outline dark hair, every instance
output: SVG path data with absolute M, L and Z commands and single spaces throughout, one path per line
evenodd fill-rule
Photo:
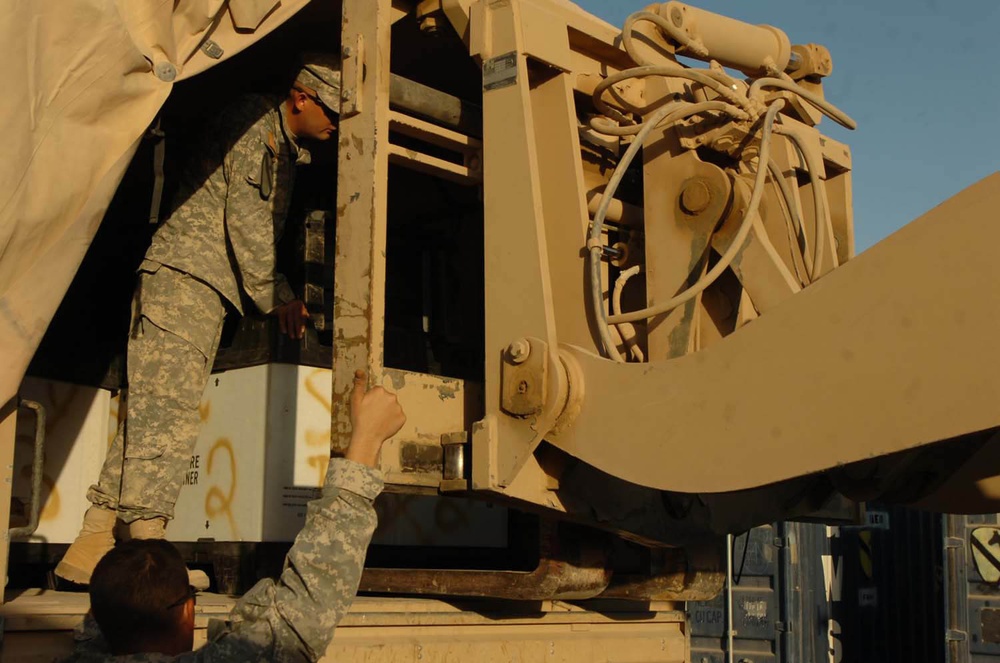
M 145 643 L 157 641 L 174 632 L 181 624 L 181 612 L 178 601 L 188 590 L 188 578 L 186 566 L 178 550 L 166 540 L 133 540 L 120 544 L 102 558 L 93 572 L 89 588 L 91 611 L 113 654 L 132 653 Z

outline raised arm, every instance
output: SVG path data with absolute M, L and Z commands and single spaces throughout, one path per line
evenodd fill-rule
M 358 371 L 351 403 L 353 430 L 346 458 L 331 460 L 321 497 L 309 504 L 306 522 L 290 551 L 280 578 L 261 581 L 237 603 L 232 614 L 233 623 L 220 637 L 197 652 L 197 659 L 206 661 L 263 660 L 286 661 L 316 661 L 322 656 L 333 636 L 335 628 L 350 606 L 358 587 L 367 548 L 376 525 L 376 516 L 371 502 L 382 490 L 382 479 L 375 467 L 382 443 L 397 432 L 406 420 L 395 396 L 378 387 L 367 391 L 365 374 Z

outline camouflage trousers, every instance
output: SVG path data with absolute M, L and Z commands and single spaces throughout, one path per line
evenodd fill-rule
M 199 434 L 200 422 L 199 406 L 217 351 L 225 309 L 218 293 L 211 287 L 185 273 L 148 261 L 143 263 L 134 300 L 127 354 L 128 386 L 125 417 L 110 447 L 97 484 L 91 486 L 86 498 L 95 505 L 116 511 L 123 522 L 159 517 L 173 518 L 174 508 L 191 455 Z

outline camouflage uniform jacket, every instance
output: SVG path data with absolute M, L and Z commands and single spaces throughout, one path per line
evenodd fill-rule
M 295 164 L 308 161 L 308 153 L 297 146 L 285 126 L 283 101 L 276 96 L 246 96 L 222 112 L 211 125 L 199 149 L 200 159 L 191 162 L 182 173 L 174 209 L 156 233 L 141 269 L 154 272 L 158 263 L 185 272 L 210 285 L 242 313 L 240 287 L 263 313 L 269 313 L 278 306 L 296 298 L 284 277 L 275 271 L 275 245 L 284 228 L 295 174 Z
M 383 484 L 379 473 L 355 462 L 336 458 L 331 460 L 321 497 L 309 503 L 305 524 L 287 556 L 284 570 L 279 579 L 266 579 L 259 582 L 235 604 L 228 621 L 212 620 L 209 624 L 209 641 L 198 650 L 175 657 L 158 654 L 139 654 L 116 657 L 109 654 L 95 622 L 88 616 L 80 633 L 75 653 L 66 663 L 95 663 L 113 661 L 124 663 L 160 663 L 164 662 L 211 663 L 254 661 L 315 661 L 322 657 L 334 634 L 335 627 L 348 610 L 357 591 L 367 548 L 377 522 L 372 500 L 380 493 Z

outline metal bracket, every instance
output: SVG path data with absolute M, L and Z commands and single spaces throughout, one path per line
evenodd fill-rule
M 543 342 L 520 339 L 511 343 L 504 353 L 502 365 L 501 408 L 510 415 L 523 418 L 538 414 L 544 407 L 546 403 L 548 380 L 548 350 Z
M 468 434 L 464 431 L 447 433 L 441 435 L 441 444 L 443 448 L 443 458 L 442 479 L 439 485 L 439 491 L 444 492 L 464 491 L 468 489 L 468 481 L 466 477 L 466 451 L 468 440 Z
M 534 434 L 519 445 L 507 444 L 498 456 L 498 477 L 500 486 L 509 486 L 545 436 L 552 432 L 566 406 L 569 390 L 566 371 L 556 351 L 539 338 L 520 338 L 511 343 L 503 353 L 500 384 L 501 410 L 514 418 L 526 420 Z
M 31 479 L 31 493 L 28 526 L 8 529 L 8 540 L 16 538 L 30 537 L 38 527 L 41 504 L 41 494 L 44 465 L 45 431 L 46 416 L 44 407 L 39 402 L 28 400 L 19 400 L 19 407 L 32 410 L 35 414 L 36 422 Z

